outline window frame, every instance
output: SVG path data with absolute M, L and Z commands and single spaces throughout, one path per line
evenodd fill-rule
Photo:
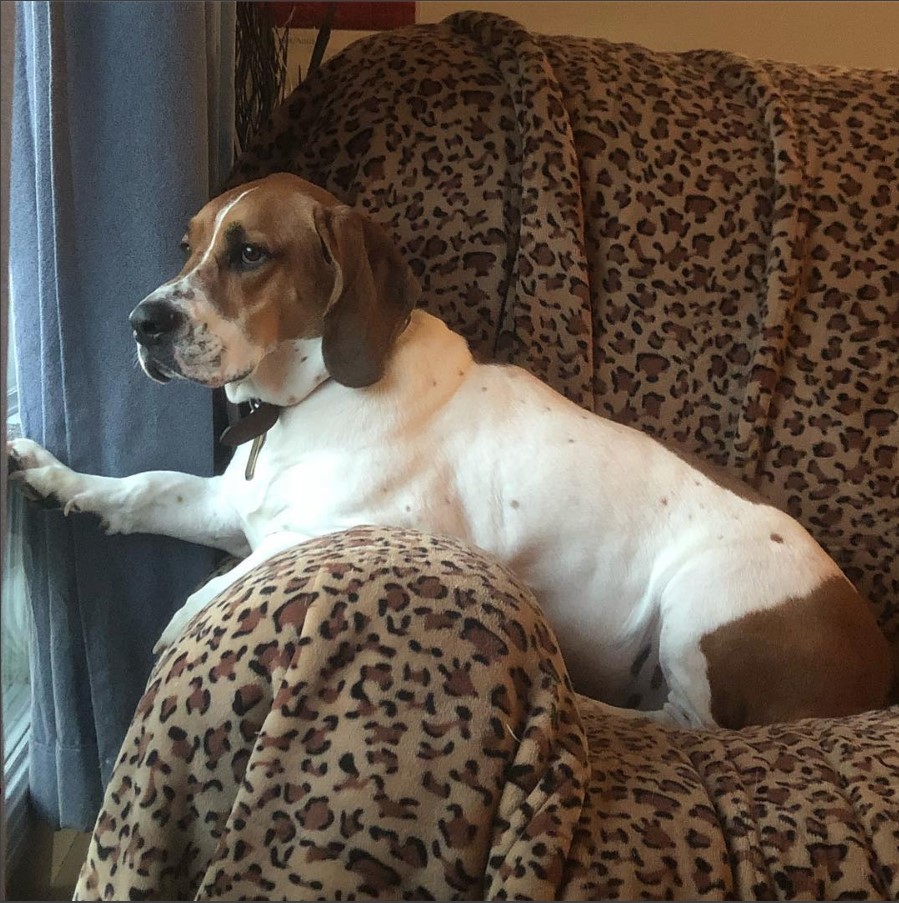
M 11 688 L 2 686 L 3 773 L 6 850 L 6 875 L 13 873 L 21 858 L 30 824 L 29 783 L 29 742 L 31 722 L 30 680 L 23 685 L 17 684 Z M 21 531 L 13 531 L 13 525 L 22 523 L 24 499 L 7 484 L 6 533 L 3 544 L 4 568 L 4 584 L 12 578 L 7 566 L 16 552 L 13 544 L 22 542 Z M 7 332 L 7 348 L 8 360 L 5 420 L 5 435 L 7 440 L 21 436 L 15 368 L 15 352 L 10 328 Z M 4 591 L 0 628 L 5 632 L 8 625 L 9 595 Z M 11 327 L 12 311 L 7 310 L 8 322 Z M 26 625 L 27 621 L 27 598 L 20 603 L 26 606 Z

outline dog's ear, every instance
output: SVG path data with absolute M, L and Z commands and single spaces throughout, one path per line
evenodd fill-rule
M 388 356 L 395 340 L 404 327 L 420 295 L 420 287 L 412 272 L 382 228 L 350 207 L 340 206 L 318 206 L 313 213 L 325 260 L 334 273 L 332 293 L 323 319 L 322 350 L 325 364 L 332 377 L 346 386 L 361 387 L 374 383 L 381 377 Z

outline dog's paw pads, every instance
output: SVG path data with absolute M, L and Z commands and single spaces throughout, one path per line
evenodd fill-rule
M 8 462 L 7 466 L 8 472 L 26 470 L 54 463 L 58 463 L 55 457 L 48 452 L 41 446 L 32 440 L 24 438 L 15 438 L 7 441 L 6 445 Z
M 22 458 L 15 449 L 8 445 L 7 450 L 7 474 L 11 477 L 15 474 L 21 473 L 26 469 L 23 462 Z

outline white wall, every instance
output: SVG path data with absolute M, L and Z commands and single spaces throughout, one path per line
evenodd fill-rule
M 489 10 L 513 18 L 535 32 L 602 37 L 613 41 L 638 43 L 656 50 L 681 50 L 708 48 L 729 50 L 752 57 L 793 61 L 813 65 L 839 65 L 876 68 L 899 69 L 899 0 L 847 2 L 843 0 L 785 0 L 781 2 L 754 0 L 586 0 L 579 2 L 512 2 L 508 0 L 474 3 L 427 0 L 417 3 L 417 22 L 437 23 L 450 14 L 467 9 Z M 296 84 L 298 65 L 305 71 L 315 32 L 292 32 L 288 74 L 292 84 Z M 328 57 L 365 33 L 334 31 L 328 49 Z
M 784 2 L 761 2 L 754 0 L 673 0 L 667 2 L 592 0 L 585 2 L 497 2 L 465 3 L 432 0 L 417 3 L 417 22 L 434 22 L 462 9 L 488 9 L 515 19 L 534 31 L 552 34 L 576 34 L 637 43 L 658 50 L 682 50 L 707 48 L 731 50 L 751 57 L 794 61 L 809 64 L 827 64 L 882 68 L 899 68 L 899 2 L 829 2 L 825 0 L 788 0 Z

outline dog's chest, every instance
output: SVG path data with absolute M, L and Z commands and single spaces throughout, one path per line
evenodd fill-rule
M 256 459 L 251 478 L 247 479 L 247 465 L 251 452 L 247 444 L 236 451 L 225 475 L 229 500 L 241 518 L 249 544 L 254 548 L 265 535 L 281 531 L 290 531 L 313 537 L 361 523 L 404 524 L 403 512 L 407 509 L 406 522 L 410 513 L 419 508 L 408 485 L 415 480 L 415 468 L 410 462 L 408 449 L 376 448 L 361 456 L 356 450 L 329 443 L 317 447 L 290 429 L 282 429 L 280 424 L 267 437 Z
M 253 454 L 249 443 L 236 451 L 225 475 L 229 501 L 241 517 L 250 545 L 254 546 L 267 534 L 289 528 L 298 529 L 302 525 L 310 525 L 319 519 L 325 496 L 333 497 L 334 461 L 323 458 L 317 461 L 304 455 L 287 458 L 280 437 L 268 436 L 249 467 Z

